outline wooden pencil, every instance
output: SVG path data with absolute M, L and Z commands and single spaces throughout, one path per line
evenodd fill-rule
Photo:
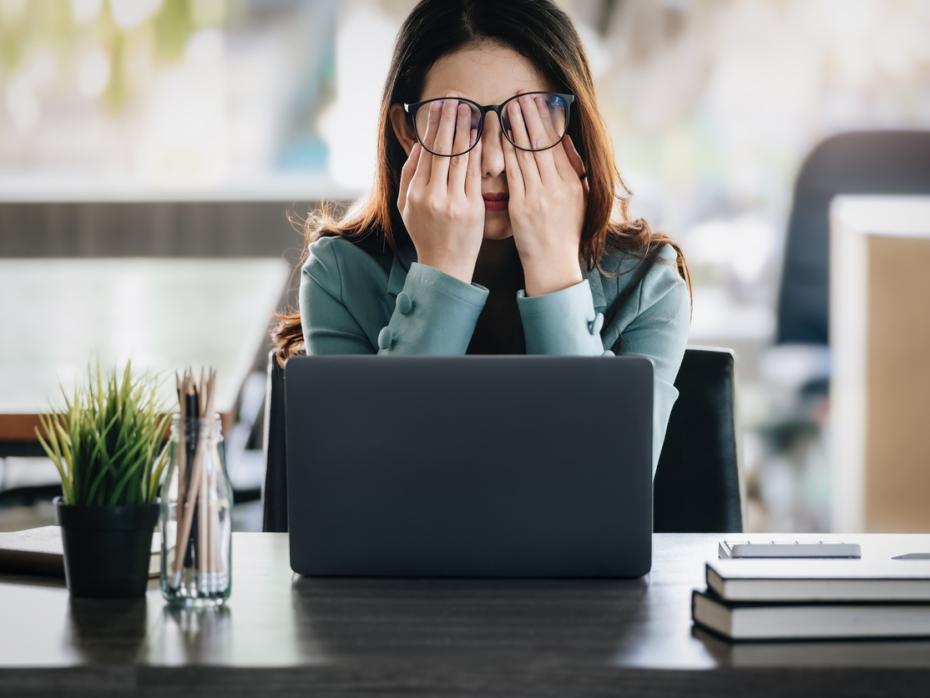
M 200 386 L 193 385 L 193 391 L 197 397 L 195 415 L 197 420 L 196 437 L 196 447 L 190 472 L 185 485 L 186 495 L 178 528 L 181 550 L 186 550 L 191 540 L 196 508 L 197 535 L 196 560 L 191 561 L 199 575 L 198 584 L 205 584 L 210 567 L 211 551 L 215 544 L 212 539 L 219 533 L 217 526 L 211 525 L 209 515 L 210 487 L 205 480 L 216 465 L 212 463 L 205 471 L 204 460 L 209 457 L 208 445 L 213 438 L 211 424 L 207 428 L 206 433 L 199 433 L 200 427 L 205 419 L 213 414 L 214 396 L 216 370 L 211 368 L 208 379 L 201 370 Z M 184 557 L 175 556 L 174 574 L 179 575 Z M 196 381 L 191 372 L 189 386 Z
M 202 395 L 200 418 L 200 428 L 206 432 L 200 435 L 204 442 L 203 465 L 201 472 L 200 496 L 198 503 L 198 554 L 197 558 L 198 576 L 198 588 L 206 590 L 208 575 L 209 549 L 209 539 L 208 503 L 210 495 L 208 482 L 209 472 L 213 466 L 209 446 L 210 432 L 205 420 L 207 392 L 204 375 L 204 370 L 201 366 L 200 373 L 200 383 Z
M 208 529 L 206 555 L 207 583 L 210 592 L 216 591 L 215 574 L 216 570 L 215 557 L 217 546 L 217 536 L 219 532 L 216 520 L 217 507 L 216 502 L 216 470 L 219 464 L 211 458 L 208 476 L 209 482 L 206 512 L 207 530 Z M 215 379 L 215 369 L 210 369 L 207 385 L 207 401 L 204 418 L 210 420 L 209 428 L 211 437 L 211 454 L 216 445 L 212 422 Z
M 184 553 L 181 544 L 181 529 L 178 525 L 182 518 L 186 488 L 186 419 L 185 404 L 186 386 L 176 372 L 176 380 L 179 404 L 178 431 L 178 440 L 176 456 L 176 464 L 178 483 L 175 522 L 175 549 L 173 562 L 176 562 L 179 556 L 183 557 Z M 179 582 L 173 573 L 171 580 L 172 586 L 176 587 Z M 167 530 L 162 533 L 167 536 Z
M 177 586 L 180 581 L 180 571 L 185 555 L 185 539 L 183 533 L 183 525 L 185 506 L 187 471 L 187 443 L 186 438 L 188 413 L 187 406 L 188 376 L 186 368 L 182 375 L 182 384 L 179 410 L 182 417 L 180 426 L 184 441 L 184 450 L 180 452 L 180 442 L 179 440 L 178 473 L 179 482 L 176 519 L 177 533 L 176 551 L 172 563 L 172 576 L 173 586 Z
M 180 528 L 181 554 L 176 556 L 174 572 L 178 576 L 185 560 L 193 522 L 194 504 L 197 500 L 200 487 L 200 471 L 202 467 L 202 440 L 197 432 L 199 408 L 195 407 L 192 414 L 188 414 L 188 419 L 193 418 L 194 428 L 191 433 L 194 437 L 195 447 L 191 465 L 187 472 L 186 495 L 184 502 Z M 192 384 L 195 380 L 190 369 L 188 375 L 188 394 L 198 398 L 196 386 Z M 196 405 L 197 401 L 195 398 L 192 402 Z

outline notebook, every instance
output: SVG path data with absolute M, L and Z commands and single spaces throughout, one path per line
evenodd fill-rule
M 10 532 L 0 532 L 0 572 L 6 572 L 64 577 L 63 551 L 60 527 L 55 525 Z M 155 531 L 153 536 L 149 569 L 149 577 L 157 577 L 160 573 L 161 540 L 159 532 Z
M 696 624 L 729 639 L 738 640 L 845 639 L 930 637 L 930 604 L 897 602 L 889 603 L 727 603 L 712 593 L 694 590 L 692 596 L 692 617 Z
M 735 602 L 782 601 L 806 602 L 829 601 L 915 601 L 930 602 L 930 560 L 881 560 L 843 559 L 827 560 L 725 559 L 706 562 L 706 585 L 723 600 Z

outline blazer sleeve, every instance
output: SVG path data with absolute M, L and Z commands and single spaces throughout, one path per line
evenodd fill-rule
M 621 353 L 634 353 L 649 356 L 654 364 L 653 447 L 653 475 L 656 470 L 670 414 L 678 395 L 674 384 L 686 347 L 690 321 L 690 303 L 687 285 L 677 270 L 674 248 L 666 245 L 640 283 L 636 295 L 637 309 L 633 318 L 622 332 Z M 528 297 L 522 289 L 516 294 L 524 330 L 527 353 L 582 355 L 614 355 L 613 350 L 604 348 L 601 332 L 604 320 L 603 314 L 595 311 L 589 280 L 584 281 L 552 293 Z
M 581 282 L 560 290 L 536 296 L 527 296 L 524 289 L 517 290 L 517 303 L 523 326 L 526 354 L 601 355 L 605 353 L 600 334 L 604 319 L 603 314 L 595 312 L 589 280 L 584 278 Z
M 633 353 L 648 356 L 654 364 L 653 447 L 653 474 L 655 474 L 671 411 L 679 394 L 674 385 L 687 345 L 690 322 L 690 299 L 687 285 L 674 264 L 674 249 L 667 247 L 640 284 L 637 313 L 621 334 L 620 353 Z
M 307 354 L 465 354 L 489 292 L 483 285 L 466 283 L 433 267 L 413 262 L 407 274 L 402 292 L 398 293 L 390 320 L 379 332 L 375 347 L 347 304 L 341 266 L 335 238 L 321 238 L 310 245 L 308 258 L 302 267 L 299 294 L 301 320 Z

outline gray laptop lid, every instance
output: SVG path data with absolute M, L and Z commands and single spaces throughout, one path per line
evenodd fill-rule
M 648 357 L 522 355 L 412 356 L 332 355 L 292 357 L 285 367 L 288 501 L 291 569 L 303 575 L 426 576 L 641 576 L 651 565 L 653 365 Z

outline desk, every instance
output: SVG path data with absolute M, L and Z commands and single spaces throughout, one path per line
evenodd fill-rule
M 22 696 L 68 687 L 68 696 L 138 691 L 134 695 L 195 695 L 237 696 L 300 695 L 350 696 L 363 695 L 549 696 L 593 695 L 732 696 L 926 696 L 930 682 L 930 642 L 868 642 L 730 645 L 691 630 L 690 590 L 703 584 L 703 561 L 716 555 L 717 536 L 656 534 L 653 572 L 644 580 L 405 580 L 296 578 L 289 570 L 287 534 L 234 534 L 234 580 L 229 607 L 218 613 L 168 611 L 154 582 L 146 599 L 133 602 L 71 599 L 60 582 L 40 586 L 8 576 L 0 577 L 0 693 Z M 911 536 L 913 546 L 930 546 L 930 536 Z
M 38 414 L 48 410 L 49 399 L 60 405 L 59 379 L 68 391 L 75 380 L 85 380 L 87 363 L 99 354 L 103 368 L 131 357 L 137 369 L 170 372 L 162 384 L 161 399 L 176 404 L 173 370 L 210 365 L 217 368 L 216 405 L 228 428 L 239 391 L 267 335 L 268 326 L 289 272 L 284 260 L 270 258 L 185 259 L 169 258 L 109 258 L 103 259 L 0 259 L 0 386 L 0 455 L 38 450 L 34 433 Z

